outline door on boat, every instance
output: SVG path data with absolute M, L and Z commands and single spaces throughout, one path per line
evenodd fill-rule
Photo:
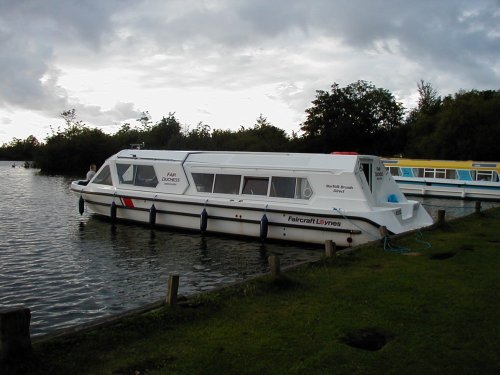
M 371 192 L 372 190 L 372 169 L 373 167 L 372 160 L 362 159 L 360 161 L 362 170 L 368 183 L 370 190 Z

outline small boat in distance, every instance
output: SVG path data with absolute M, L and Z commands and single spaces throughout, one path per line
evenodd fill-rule
M 235 152 L 145 150 L 122 150 L 109 158 L 90 181 L 72 181 L 70 188 L 80 199 L 80 214 L 86 205 L 93 212 L 107 217 L 183 229 L 276 240 L 322 244 L 328 239 L 343 247 L 352 246 L 382 238 L 380 227 L 385 226 L 389 233 L 400 233 L 428 226 L 434 222 L 418 201 L 408 201 L 378 157 L 361 155 Z
M 393 158 L 389 158 L 382 161 L 404 193 L 409 195 L 481 200 L 500 201 L 500 163 L 494 162 L 428 160 Z

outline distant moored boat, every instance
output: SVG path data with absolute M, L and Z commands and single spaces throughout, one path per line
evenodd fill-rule
M 382 160 L 385 166 L 390 172 L 404 193 L 410 195 L 468 199 L 500 201 L 500 163 L 494 162 L 427 160 L 392 158 Z

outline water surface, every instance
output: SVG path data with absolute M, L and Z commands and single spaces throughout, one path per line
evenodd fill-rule
M 0 162 L 0 171 L 3 179 L 0 188 L 0 306 L 24 305 L 32 310 L 32 334 L 38 335 L 144 305 L 165 297 L 167 281 L 170 274 L 180 274 L 179 294 L 187 295 L 239 281 L 268 270 L 267 257 L 273 253 L 279 253 L 283 265 L 320 258 L 322 250 L 316 247 L 265 244 L 255 241 L 162 230 L 151 230 L 145 226 L 119 223 L 115 226 L 86 211 L 81 217 L 78 211 L 78 199 L 69 190 L 70 178 L 39 175 L 38 170 L 19 167 L 22 163 L 17 162 L 17 168 L 12 168 L 12 162 Z

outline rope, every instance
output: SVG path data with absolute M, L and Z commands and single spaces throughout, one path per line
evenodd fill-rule
M 419 248 L 415 249 L 413 249 L 405 247 L 398 246 L 394 246 L 390 243 L 390 239 L 389 236 L 384 236 L 383 241 L 384 239 L 384 250 L 393 253 L 398 254 L 402 254 L 410 252 L 420 251 L 431 248 L 432 246 L 429 242 L 422 240 L 423 235 L 421 231 L 417 231 L 415 237 L 415 241 L 422 244 L 423 246 Z
M 390 243 L 390 237 L 387 235 L 383 237 L 384 251 L 386 251 L 397 254 L 402 254 L 407 253 L 413 251 L 419 251 L 433 247 L 429 242 L 422 240 L 423 235 L 421 231 L 417 231 L 415 241 L 420 243 L 424 245 L 421 249 L 413 250 L 410 248 L 398 246 L 395 246 Z M 334 207 L 333 210 L 339 212 L 343 217 L 345 219 L 351 224 L 363 232 L 366 233 L 376 240 L 379 240 L 380 238 L 365 230 L 352 221 L 344 214 L 343 209 L 339 209 Z

